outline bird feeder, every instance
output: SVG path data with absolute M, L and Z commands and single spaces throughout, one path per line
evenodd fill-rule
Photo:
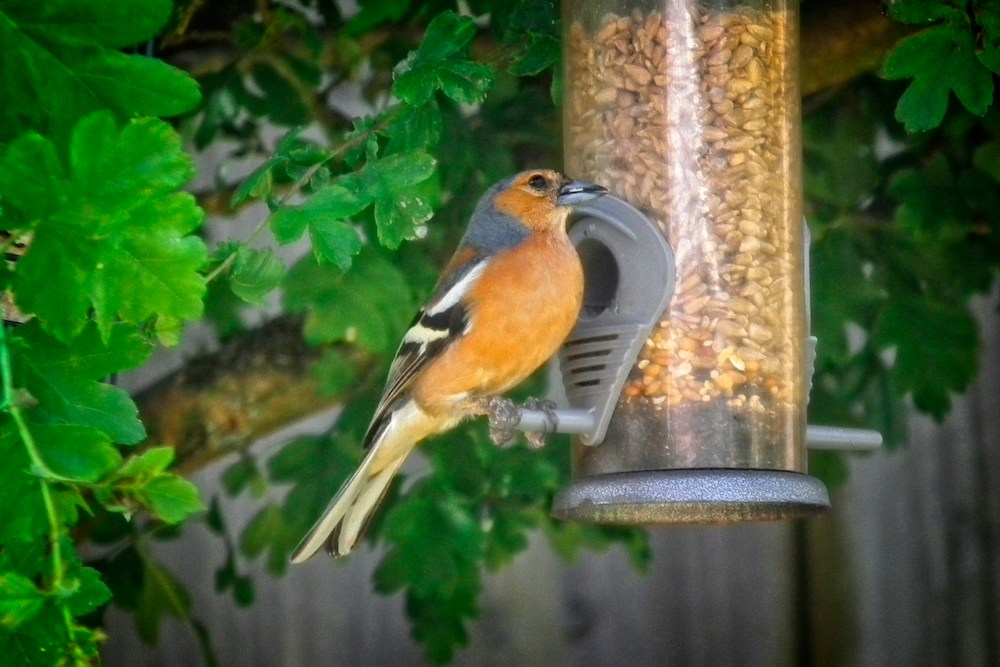
M 810 514 L 830 506 L 825 486 L 806 474 L 806 407 L 812 368 L 808 320 L 807 241 L 802 209 L 797 3 L 789 0 L 564 2 L 565 158 L 567 174 L 607 186 L 612 194 L 575 211 L 568 229 L 585 265 L 584 313 L 560 354 L 562 380 L 571 409 L 561 430 L 575 431 L 573 481 L 557 498 L 552 512 L 559 518 L 618 523 L 661 523 L 775 519 Z M 816 429 L 814 438 L 877 445 L 879 435 Z

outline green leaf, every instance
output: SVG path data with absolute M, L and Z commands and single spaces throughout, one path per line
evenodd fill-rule
M 444 11 L 429 24 L 420 46 L 394 69 L 395 80 L 392 91 L 397 98 L 412 106 L 421 106 L 430 102 L 433 95 L 438 90 L 457 102 L 471 104 L 482 102 L 487 91 L 493 85 L 494 73 L 490 67 L 467 59 L 464 54 L 477 29 L 472 17 L 460 16 L 451 11 Z
M 303 126 L 292 129 L 283 136 L 275 148 L 274 153 L 251 173 L 236 190 L 232 199 L 232 207 L 236 207 L 251 197 L 267 201 L 272 195 L 276 176 L 297 180 L 309 169 L 330 159 L 330 152 L 301 137 L 307 127 Z
M 818 361 L 829 360 L 844 361 L 848 354 L 847 323 L 866 325 L 874 308 L 883 301 L 882 293 L 865 274 L 865 260 L 860 254 L 847 227 L 832 227 L 817 234 L 811 248 L 810 287 L 812 302 L 812 332 L 818 339 L 817 351 Z
M 916 407 L 940 420 L 944 418 L 950 406 L 950 393 L 965 391 L 975 376 L 979 358 L 979 342 L 977 325 L 967 308 L 960 304 L 936 301 L 923 297 L 896 295 L 886 306 L 872 335 L 874 343 L 882 348 L 895 349 L 895 361 L 892 368 L 893 381 L 900 393 L 911 393 Z
M 561 40 L 545 35 L 543 36 L 536 36 L 523 47 L 513 59 L 508 71 L 512 76 L 535 76 L 556 65 L 560 58 Z
M 175 454 L 173 447 L 154 447 L 147 449 L 140 453 L 130 456 L 116 472 L 112 479 L 140 478 L 164 472 L 173 461 Z
M 95 428 L 70 424 L 43 425 L 38 423 L 30 428 L 41 457 L 48 468 L 61 477 L 88 482 L 96 482 L 115 469 L 121 464 L 121 456 L 106 434 Z
M 291 312 L 306 312 L 304 332 L 306 339 L 312 344 L 340 342 L 355 343 L 369 350 L 386 353 L 394 348 L 411 317 L 414 307 L 412 295 L 405 276 L 374 249 L 366 247 L 358 256 L 351 269 L 346 272 L 317 264 L 312 257 L 304 258 L 288 272 L 284 284 L 284 305 Z
M 45 594 L 37 589 L 35 585 L 30 579 L 14 572 L 1 572 L 0 577 L 0 627 L 8 629 L 15 629 L 19 625 L 29 620 L 40 611 L 46 600 Z
M 227 468 L 223 473 L 220 480 L 227 494 L 232 497 L 238 495 L 249 488 L 254 497 L 259 497 L 267 491 L 266 482 L 254 458 L 247 456 L 243 456 Z
M 853 213 L 874 193 L 880 182 L 879 166 L 874 148 L 877 128 L 868 112 L 851 105 L 842 105 L 816 111 L 803 118 L 804 170 L 804 189 L 811 202 L 821 202 L 835 207 L 835 214 Z
M 46 334 L 36 322 L 29 322 L 11 333 L 12 342 L 18 352 L 14 358 L 14 381 L 29 391 L 39 404 L 31 410 L 51 421 L 101 429 L 113 442 L 132 444 L 145 437 L 145 429 L 139 420 L 136 406 L 125 391 L 97 380 L 117 372 L 138 366 L 148 358 L 152 348 L 132 327 L 121 325 L 112 326 L 104 342 L 94 326 L 87 327 L 71 345 L 67 345 Z
M 903 123 L 909 132 L 928 130 L 940 125 L 948 105 L 949 92 L 953 92 L 969 111 L 980 116 L 984 114 L 992 100 L 994 90 L 992 75 L 977 59 L 974 37 L 964 22 L 951 22 L 925 30 L 902 40 L 885 59 L 882 72 L 887 79 L 914 78 L 901 97 L 896 109 L 896 119 Z
M 334 350 L 326 353 L 312 367 L 312 373 L 319 381 L 321 393 L 331 396 L 339 396 L 354 386 L 359 379 L 355 366 L 350 363 L 342 352 Z
M 354 258 L 363 247 L 363 243 L 358 231 L 353 225 L 335 220 L 330 220 L 325 222 L 317 222 L 309 225 L 309 233 L 315 257 L 320 262 L 329 262 L 345 270 L 349 269 Z
M 974 164 L 988 173 L 995 181 L 1000 182 L 1000 138 L 995 138 L 977 148 L 974 157 Z
M 189 516 L 206 508 L 200 499 L 197 487 L 187 480 L 173 474 L 161 473 L 149 480 L 137 490 L 137 495 L 144 500 L 151 513 L 158 518 L 169 524 L 175 524 L 181 522 Z
M 396 154 L 368 163 L 360 175 L 361 187 L 375 193 L 375 217 L 380 243 L 391 249 L 398 247 L 403 240 L 418 238 L 421 234 L 421 225 L 432 217 L 433 211 L 424 199 L 409 192 L 417 185 L 431 177 L 434 173 L 435 159 L 421 149 Z
M 353 257 L 361 250 L 363 243 L 355 227 L 344 220 L 360 212 L 372 202 L 368 193 L 362 190 L 352 190 L 344 184 L 351 183 L 349 178 L 330 183 L 313 194 L 302 205 L 281 207 L 272 215 L 271 224 L 276 240 L 280 243 L 290 243 L 298 240 L 308 228 L 315 257 L 320 262 L 330 262 L 346 270 L 351 264 Z
M 982 48 L 977 52 L 977 56 L 982 64 L 995 73 L 1000 74 L 1000 15 L 990 3 L 991 0 L 985 0 L 981 3 L 973 3 L 975 14 L 975 19 L 980 28 L 980 41 Z
M 910 24 L 925 24 L 945 20 L 954 20 L 962 18 L 962 11 L 953 3 L 936 0 L 897 0 L 888 6 L 890 16 L 894 20 Z
M 286 271 L 282 262 L 270 248 L 256 249 L 240 246 L 236 251 L 236 257 L 229 277 L 232 291 L 243 300 L 254 305 L 263 305 L 265 295 L 277 288 Z
M 72 591 L 66 600 L 66 604 L 71 614 L 75 616 L 81 616 L 89 613 L 100 607 L 111 598 L 111 591 L 103 582 L 98 571 L 93 568 L 83 566 L 77 559 L 68 572 Z
M 174 192 L 194 173 L 190 158 L 181 150 L 180 139 L 168 125 L 155 119 L 134 119 L 119 130 L 106 111 L 84 118 L 74 130 L 70 169 L 37 176 L 57 195 L 54 202 L 27 201 L 14 194 L 21 185 L 9 177 L 0 179 L 0 197 L 13 198 L 26 218 L 36 220 L 33 244 L 17 266 L 13 290 L 23 311 L 35 313 L 49 331 L 66 342 L 80 333 L 93 310 L 104 337 L 118 320 L 139 323 L 154 315 L 188 320 L 200 317 L 205 286 L 199 271 L 207 259 L 204 243 L 191 234 L 201 223 L 203 214 L 190 194 Z M 0 174 L 27 153 L 34 153 L 33 164 L 48 163 L 54 151 L 43 139 L 29 134 L 15 142 L 15 148 L 0 160 Z
M 137 600 L 138 606 L 135 615 L 135 620 L 140 637 L 147 643 L 154 644 L 158 643 L 160 622 L 163 615 L 168 614 L 180 620 L 189 619 L 191 604 L 190 597 L 184 586 L 168 571 L 149 559 L 144 559 L 143 586 Z
M 7 556 L 13 546 L 36 541 L 43 535 L 47 535 L 47 514 L 41 491 L 42 481 L 28 473 L 31 463 L 24 445 L 13 422 L 5 416 L 0 421 L 0 466 L 0 544 L 4 545 L 2 556 Z M 41 559 L 41 548 L 36 556 Z
M 385 131 L 390 140 L 390 153 L 406 152 L 412 150 L 427 150 L 439 143 L 443 130 L 443 123 L 440 108 L 435 99 L 431 99 L 428 103 L 420 106 L 401 106 L 392 122 Z
M 449 661 L 457 647 L 468 643 L 465 622 L 478 613 L 476 602 L 481 585 L 478 561 L 482 557 L 483 543 L 479 523 L 459 496 L 450 493 L 432 480 L 421 483 L 397 503 L 391 514 L 384 518 L 381 534 L 392 546 L 383 558 L 374 574 L 375 588 L 381 593 L 390 593 L 406 587 L 406 600 L 413 636 L 423 644 L 431 661 L 440 664 Z M 413 530 L 416 525 L 425 528 Z
M 284 572 L 288 565 L 288 555 L 302 534 L 289 525 L 281 508 L 276 505 L 268 504 L 250 520 L 240 537 L 239 544 L 241 552 L 249 558 L 255 558 L 268 551 L 267 566 L 269 572 L 276 575 Z
M 7 2 L 0 6 L 0 88 L 5 91 L 5 103 L 0 106 L 0 144 L 30 127 L 63 138 L 77 119 L 93 111 L 108 109 L 122 120 L 136 115 L 171 116 L 193 109 L 200 99 L 198 85 L 188 74 L 157 59 L 122 53 L 116 49 L 150 39 L 170 16 L 172 5 L 169 0 L 48 0 L 44 3 L 26 2 Z

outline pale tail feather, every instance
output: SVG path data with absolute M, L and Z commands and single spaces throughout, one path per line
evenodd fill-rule
M 349 553 L 367 526 L 387 491 L 398 470 L 418 441 L 440 428 L 440 422 L 429 417 L 410 401 L 394 414 L 355 472 L 341 488 L 319 519 L 293 552 L 290 559 L 292 563 L 302 563 L 326 545 L 332 556 L 341 556 Z
M 340 556 L 349 553 L 378 506 L 405 457 L 400 457 L 372 477 L 368 473 L 373 457 L 370 451 L 364 462 L 344 485 L 316 523 L 292 554 L 291 563 L 303 563 L 329 542 L 331 555 Z

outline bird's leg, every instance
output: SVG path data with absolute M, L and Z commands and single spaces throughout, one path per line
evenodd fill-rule
M 509 399 L 497 396 L 489 399 L 488 404 L 488 414 L 491 440 L 498 446 L 505 447 L 513 444 L 517 425 L 520 421 L 522 411 Z
M 509 399 L 497 396 L 486 398 L 476 399 L 474 403 L 475 411 L 488 417 L 490 439 L 495 444 L 502 447 L 510 446 L 513 442 L 516 431 L 516 427 L 520 421 L 522 411 Z
M 557 404 L 552 401 L 546 399 L 528 398 L 525 402 L 524 407 L 530 410 L 537 410 L 544 413 L 553 426 L 553 432 L 558 429 L 558 417 L 556 413 Z M 546 429 L 542 431 L 525 431 L 525 437 L 534 449 L 541 449 L 544 445 L 548 431 Z
M 472 403 L 473 412 L 487 416 L 489 425 L 491 441 L 498 446 L 505 447 L 512 445 L 522 414 L 522 408 L 518 406 L 510 399 L 498 396 L 476 399 Z M 524 408 L 543 412 L 556 430 L 558 423 L 555 402 L 543 399 L 530 398 L 525 401 Z M 543 447 L 548 428 L 541 431 L 527 431 L 523 434 L 531 446 L 536 449 Z

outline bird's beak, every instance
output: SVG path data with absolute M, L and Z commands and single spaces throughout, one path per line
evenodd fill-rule
M 557 197 L 557 204 L 561 206 L 574 206 L 592 200 L 601 196 L 607 194 L 608 190 L 601 186 L 594 184 L 575 181 L 571 181 L 561 188 Z

